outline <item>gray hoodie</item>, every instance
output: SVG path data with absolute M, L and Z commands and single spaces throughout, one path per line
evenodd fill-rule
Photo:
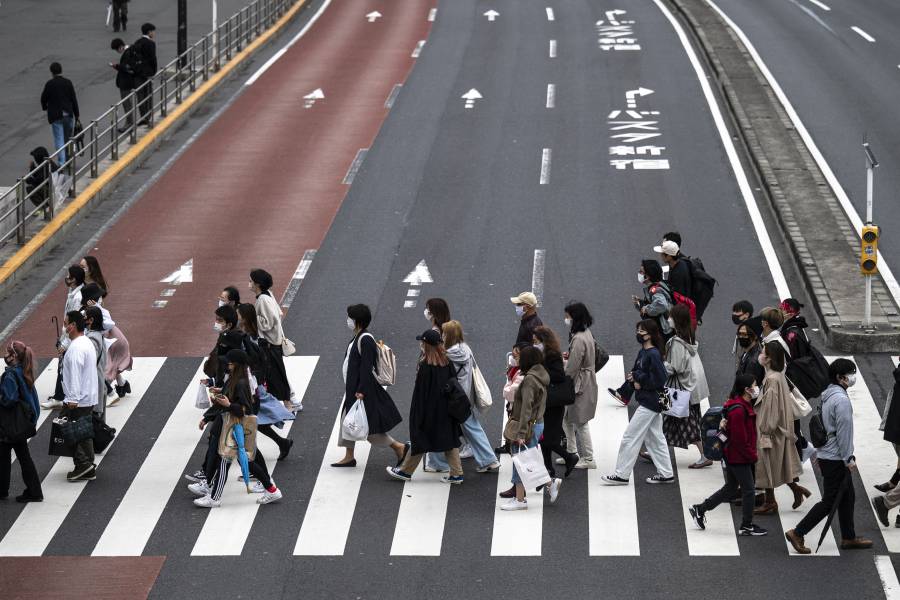
M 473 407 L 474 407 L 473 381 L 472 377 L 474 362 L 474 356 L 469 346 L 465 342 L 461 342 L 451 347 L 446 349 L 447 356 L 457 371 L 457 378 L 462 388 L 466 393 Z
M 690 401 L 691 405 L 700 404 L 703 399 L 709 397 L 709 390 L 703 366 L 699 356 L 698 343 L 690 344 L 678 336 L 674 336 L 667 343 L 665 365 L 668 377 L 674 376 L 680 388 L 692 392 Z
M 821 448 L 817 450 L 817 457 L 821 459 L 847 462 L 854 453 L 853 434 L 854 429 L 852 404 L 846 390 L 842 386 L 831 383 L 821 395 L 822 420 L 828 436 L 826 444 Z

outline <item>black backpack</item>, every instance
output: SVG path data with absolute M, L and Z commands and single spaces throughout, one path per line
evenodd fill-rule
M 812 344 L 806 343 L 806 355 L 791 360 L 787 365 L 785 373 L 790 382 L 808 399 L 820 396 L 829 383 L 828 374 L 828 364 L 823 355 Z
M 702 320 L 702 316 L 714 295 L 714 289 L 717 284 L 716 279 L 709 275 L 705 270 L 702 260 L 696 257 L 683 256 L 683 259 L 687 261 L 689 268 L 691 279 L 691 299 L 695 302 L 697 318 Z
M 812 415 L 809 422 L 809 429 L 810 435 L 809 440 L 812 444 L 814 448 L 822 448 L 827 442 L 829 436 L 825 428 L 822 416 L 822 403 L 820 403 L 817 409 Z

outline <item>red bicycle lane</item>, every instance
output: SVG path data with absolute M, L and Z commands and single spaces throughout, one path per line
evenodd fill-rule
M 248 275 L 251 268 L 264 267 L 274 276 L 276 297 L 284 291 L 305 251 L 319 247 L 349 187 L 341 182 L 360 148 L 369 148 L 388 112 L 384 103 L 395 84 L 404 82 L 414 63 L 411 53 L 419 40 L 426 39 L 430 23 L 426 20 L 435 0 L 414 0 L 401 3 L 373 0 L 343 0 L 331 3 L 309 31 L 252 83 L 98 242 L 95 251 L 111 289 L 105 304 L 129 340 L 134 356 L 199 356 L 208 352 L 217 297 L 223 286 L 234 285 L 250 298 Z M 66 288 L 61 282 L 10 337 L 30 343 L 39 356 L 55 355 L 51 316 L 62 316 Z M 192 261 L 192 281 L 175 285 L 160 282 L 188 261 Z M 325 96 L 311 103 L 303 97 L 320 88 Z M 378 10 L 383 16 L 371 22 L 365 15 Z

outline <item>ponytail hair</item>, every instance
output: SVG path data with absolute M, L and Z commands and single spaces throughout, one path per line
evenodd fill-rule
M 26 382 L 31 388 L 34 384 L 35 379 L 34 372 L 34 358 L 32 349 L 20 341 L 11 341 L 7 348 L 7 353 L 11 353 L 15 355 L 18 363 L 23 369 L 23 374 Z

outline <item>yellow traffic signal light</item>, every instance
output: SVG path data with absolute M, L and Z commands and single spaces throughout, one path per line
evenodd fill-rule
M 866 225 L 862 227 L 860 267 L 861 273 L 865 275 L 872 275 L 877 274 L 877 263 L 878 239 L 880 234 L 879 227 L 874 225 Z

